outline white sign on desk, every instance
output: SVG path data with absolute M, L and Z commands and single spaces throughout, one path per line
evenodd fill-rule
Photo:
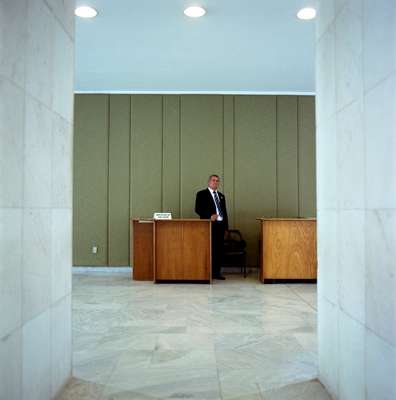
M 171 213 L 169 213 L 155 212 L 153 218 L 156 220 L 171 220 L 172 218 L 172 217 Z

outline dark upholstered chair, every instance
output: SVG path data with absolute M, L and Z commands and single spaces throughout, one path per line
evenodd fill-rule
M 240 267 L 242 273 L 246 279 L 247 269 L 247 263 L 246 242 L 243 238 L 239 230 L 229 230 L 229 236 L 225 239 L 224 244 L 224 254 L 223 267 Z

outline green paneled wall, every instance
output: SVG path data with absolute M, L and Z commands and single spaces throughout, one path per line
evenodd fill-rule
M 315 136 L 315 102 L 313 97 L 298 97 L 298 146 L 299 162 L 298 166 L 299 184 L 299 216 L 306 217 L 313 215 L 316 208 L 316 182 L 315 177 L 316 173 Z
M 163 115 L 162 166 L 162 209 L 170 212 L 174 215 L 179 216 L 181 208 L 180 201 L 180 164 L 181 160 L 180 153 L 181 146 L 180 135 L 180 96 L 163 96 Z
M 124 222 L 129 220 L 130 165 L 130 96 L 123 95 L 115 96 L 110 96 L 109 127 L 109 164 L 108 199 L 109 203 L 108 207 L 108 255 L 109 259 L 113 265 L 121 265 L 125 264 L 125 255 L 129 253 L 129 226 Z
M 254 264 L 257 258 L 258 244 L 257 245 L 258 223 L 255 219 L 259 216 L 277 216 L 277 210 L 276 205 L 277 201 L 276 138 L 276 96 L 235 96 L 235 118 L 235 142 L 234 155 L 235 170 L 234 174 L 235 224 L 243 233 L 249 245 L 249 263 Z
M 292 217 L 298 215 L 298 209 L 299 205 L 298 198 L 298 127 L 296 122 L 298 115 L 298 99 L 294 96 L 284 96 L 277 98 L 277 168 L 277 210 L 278 214 L 287 217 Z
M 87 95 L 83 96 L 76 96 L 75 103 L 74 166 L 73 177 L 74 181 L 73 196 L 73 258 L 74 264 L 83 265 L 106 265 L 108 261 L 108 169 L 109 161 L 108 155 L 109 145 L 109 97 L 104 95 Z M 92 254 L 92 245 L 98 246 L 98 254 Z
M 235 145 L 234 122 L 234 96 L 224 96 L 223 99 L 224 104 L 223 107 L 223 154 L 224 160 L 223 164 L 224 166 L 222 186 L 223 192 L 227 194 L 226 202 L 230 228 L 231 227 L 235 226 L 235 211 L 234 202 L 235 194 L 234 190 L 235 184 L 234 177 L 235 173 L 234 152 Z
M 130 149 L 131 157 L 131 167 L 130 204 L 132 217 L 151 217 L 153 214 L 153 210 L 161 210 L 162 206 L 162 150 L 163 142 L 162 137 L 163 129 L 162 125 L 163 115 L 163 101 L 162 96 L 148 95 L 142 95 L 140 96 L 132 96 L 131 101 L 131 145 Z
M 186 218 L 194 218 L 198 216 L 194 213 L 195 199 L 195 195 L 198 189 L 204 187 L 207 183 L 208 176 L 212 173 L 216 173 L 221 176 L 223 175 L 223 96 L 211 95 L 202 95 L 190 96 L 186 95 L 181 97 L 181 116 L 180 120 L 181 142 L 180 163 L 181 185 L 181 217 Z
M 129 217 L 151 217 L 154 211 L 171 211 L 174 217 L 196 217 L 194 210 L 195 192 L 206 186 L 208 174 L 217 173 L 222 177 L 222 188 L 227 198 L 230 226 L 241 230 L 248 242 L 249 264 L 256 264 L 257 257 L 259 224 L 255 221 L 257 216 L 315 216 L 315 131 L 314 98 L 309 96 L 153 95 L 76 95 L 75 108 L 74 192 L 74 265 L 127 265 L 129 261 Z M 92 254 L 92 244 L 98 245 L 97 255 Z

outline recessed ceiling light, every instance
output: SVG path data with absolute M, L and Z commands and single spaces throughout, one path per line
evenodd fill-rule
M 303 8 L 298 11 L 297 16 L 299 19 L 306 20 L 314 19 L 316 15 L 316 11 L 314 8 L 310 7 L 305 7 L 307 8 Z
M 199 6 L 190 6 L 184 10 L 184 14 L 189 17 L 196 18 L 201 17 L 206 14 L 206 10 L 203 8 Z
M 96 17 L 98 13 L 94 8 L 87 6 L 80 6 L 75 9 L 75 15 L 82 18 L 92 18 Z

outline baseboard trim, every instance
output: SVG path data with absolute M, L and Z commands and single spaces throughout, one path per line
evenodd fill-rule
M 100 267 L 94 266 L 73 266 L 72 271 L 73 275 L 74 274 L 84 273 L 82 274 L 91 273 L 120 273 L 131 274 L 132 272 L 132 267 L 128 266 L 118 266 L 112 267 L 104 266 Z

